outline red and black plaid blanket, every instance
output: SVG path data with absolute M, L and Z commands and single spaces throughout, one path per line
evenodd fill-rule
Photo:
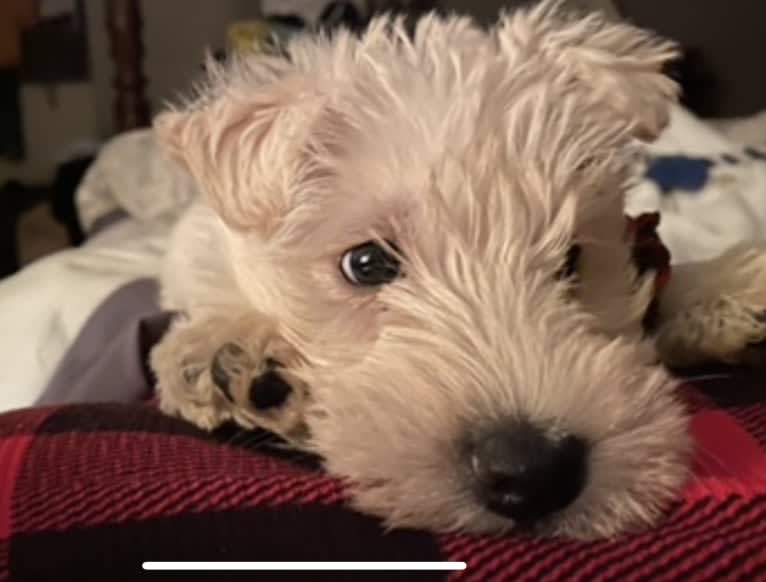
M 460 573 L 426 575 L 436 579 L 534 581 L 683 581 L 766 580 L 766 408 L 760 375 L 713 378 L 712 395 L 689 391 L 694 413 L 693 430 L 699 443 L 695 475 L 658 530 L 607 541 L 583 542 L 516 537 L 436 536 L 416 531 L 385 532 L 375 520 L 345 508 L 343 487 L 305 459 L 285 458 L 259 435 L 229 432 L 209 436 L 180 421 L 162 416 L 150 405 L 94 404 L 32 409 L 0 415 L 0 580 L 28 581 L 61 580 L 110 580 L 142 578 L 141 563 L 146 560 L 353 561 L 461 560 L 468 568 Z M 265 573 L 256 579 L 271 580 L 275 576 Z M 399 580 L 416 576 L 398 575 Z

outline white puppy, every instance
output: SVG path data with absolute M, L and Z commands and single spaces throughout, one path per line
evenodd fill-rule
M 163 408 L 209 429 L 232 418 L 244 426 L 263 426 L 323 458 L 329 471 L 347 480 L 355 507 L 383 517 L 389 525 L 499 532 L 514 528 L 581 537 L 603 536 L 654 523 L 686 479 L 690 447 L 685 410 L 656 354 L 670 364 L 760 360 L 766 329 L 766 256 L 761 249 L 739 248 L 710 263 L 679 266 L 671 276 L 641 255 L 622 214 L 635 139 L 652 139 L 664 127 L 677 87 L 660 72 L 676 47 L 628 25 L 567 16 L 552 1 L 507 15 L 488 33 L 465 18 L 426 16 L 409 37 L 400 22 L 378 18 L 360 39 L 341 31 L 332 38 L 300 38 L 289 44 L 289 59 L 254 55 L 212 72 L 208 86 L 187 107 L 162 114 L 156 128 L 167 149 L 190 171 L 208 197 L 180 223 L 169 250 L 163 285 L 165 305 L 187 314 L 153 353 Z

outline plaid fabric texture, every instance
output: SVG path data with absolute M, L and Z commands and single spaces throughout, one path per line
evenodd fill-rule
M 613 540 L 588 542 L 529 538 L 458 535 L 433 536 L 421 531 L 384 531 L 376 520 L 346 508 L 342 484 L 319 471 L 311 459 L 292 458 L 269 444 L 265 435 L 224 430 L 212 437 L 181 421 L 163 416 L 150 405 L 91 404 L 23 410 L 0 415 L 0 580 L 27 581 L 144 579 L 140 567 L 143 560 L 253 560 L 257 561 L 372 560 L 463 560 L 468 569 L 453 574 L 395 575 L 396 579 L 547 581 L 766 581 L 766 412 L 760 375 L 700 374 L 699 385 L 709 387 L 705 394 L 689 388 L 688 400 L 694 412 L 692 429 L 699 444 L 694 477 L 659 529 Z M 246 579 L 283 579 L 270 574 L 252 575 Z

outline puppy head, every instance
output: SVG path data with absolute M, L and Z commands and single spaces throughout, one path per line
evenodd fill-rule
M 486 34 L 462 19 L 425 18 L 409 40 L 400 23 L 378 19 L 360 40 L 342 33 L 331 39 L 303 39 L 290 46 L 291 62 L 251 59 L 216 77 L 206 96 L 186 111 L 169 113 L 157 123 L 162 138 L 197 178 L 230 231 L 232 270 L 256 309 L 266 308 L 308 363 L 298 373 L 311 386 L 313 403 L 306 420 L 312 436 L 308 446 L 325 458 L 328 470 L 348 480 L 356 507 L 383 516 L 390 525 L 494 532 L 519 527 L 578 536 L 609 535 L 653 520 L 684 480 L 688 448 L 684 415 L 667 374 L 650 366 L 641 343 L 606 336 L 636 326 L 649 300 L 649 283 L 637 280 L 622 233 L 622 192 L 633 139 L 659 132 L 674 90 L 657 72 L 672 49 L 637 30 L 592 18 L 570 21 L 548 3 L 504 17 L 496 29 Z M 578 278 L 561 276 L 572 244 L 582 246 Z

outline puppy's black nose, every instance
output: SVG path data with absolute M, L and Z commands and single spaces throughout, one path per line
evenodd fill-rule
M 541 430 L 526 422 L 509 422 L 478 434 L 473 440 L 469 452 L 472 473 L 475 480 L 478 497 L 489 510 L 525 525 L 533 523 L 570 505 L 582 491 L 586 482 L 588 449 L 587 444 L 582 439 L 572 436 L 555 439 L 548 436 Z
M 250 386 L 249 393 L 249 397 L 252 404 L 256 410 L 265 410 L 281 406 L 288 398 L 292 390 L 290 385 L 276 370 L 270 370 L 254 379 Z

